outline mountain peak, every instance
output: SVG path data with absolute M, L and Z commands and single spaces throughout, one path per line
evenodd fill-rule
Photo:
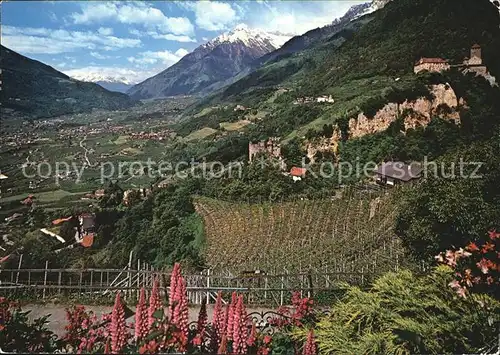
M 276 49 L 282 46 L 291 36 L 280 33 L 274 33 L 268 32 L 258 29 L 251 28 L 247 25 L 243 23 L 239 23 L 235 28 L 228 32 L 222 34 L 202 46 L 205 47 L 214 47 L 223 43 L 235 43 L 240 42 L 247 46 L 251 46 L 259 42 L 267 42 L 273 46 Z

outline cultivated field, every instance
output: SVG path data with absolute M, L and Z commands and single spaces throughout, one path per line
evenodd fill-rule
M 403 252 L 400 242 L 394 234 L 393 229 L 397 209 L 395 194 L 381 193 L 339 199 L 314 201 L 310 200 L 271 204 L 256 204 L 232 203 L 203 198 L 196 201 L 197 210 L 204 218 L 207 243 L 206 258 L 213 268 L 225 268 L 230 264 L 232 272 L 261 269 L 269 272 L 290 271 L 304 271 L 315 269 L 330 272 L 381 272 L 401 265 Z

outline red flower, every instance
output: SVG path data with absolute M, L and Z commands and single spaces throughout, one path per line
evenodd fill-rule
M 470 243 L 466 246 L 466 250 L 471 251 L 469 252 L 474 252 L 479 250 L 479 249 L 475 243 L 472 242 Z
M 495 245 L 493 243 L 487 242 L 483 245 L 481 252 L 484 254 L 485 254 L 489 251 L 491 251 L 495 250 Z
M 491 262 L 484 258 L 482 258 L 480 262 L 476 263 L 477 267 L 480 269 L 483 274 L 487 274 L 488 272 L 489 266 Z
M 267 344 L 271 343 L 272 339 L 273 338 L 269 335 L 265 335 L 263 339 L 264 344 L 269 345 Z
M 488 232 L 490 239 L 493 240 L 500 238 L 500 233 L 497 233 L 496 230 L 491 230 L 493 231 Z

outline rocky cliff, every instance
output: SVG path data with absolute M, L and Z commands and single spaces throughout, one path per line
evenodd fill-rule
M 432 100 L 422 97 L 415 100 L 407 100 L 402 103 L 388 103 L 372 117 L 368 117 L 363 113 L 358 114 L 358 116 L 349 120 L 349 139 L 359 138 L 367 135 L 385 131 L 390 125 L 400 117 L 404 119 L 404 123 L 405 129 L 415 128 L 428 125 L 433 117 L 440 117 L 445 119 L 452 120 L 457 124 L 460 124 L 460 116 L 459 111 L 460 107 L 466 107 L 466 104 L 462 98 L 458 98 L 455 92 L 451 86 L 447 84 L 429 85 L 429 92 L 434 96 Z M 338 149 L 338 145 L 342 137 L 341 133 L 338 127 L 334 127 L 334 132 L 331 138 L 321 138 L 306 144 L 308 158 L 314 161 L 314 156 L 319 152 L 329 152 L 336 153 Z
M 386 130 L 399 116 L 404 118 L 405 129 L 414 128 L 421 126 L 426 126 L 430 121 L 432 117 L 440 117 L 453 120 L 457 123 L 461 122 L 458 110 L 460 101 L 457 97 L 453 89 L 447 84 L 431 85 L 429 89 L 434 99 L 421 98 L 411 101 L 406 100 L 402 104 L 394 103 L 388 103 L 376 113 L 374 117 L 367 117 L 364 113 L 360 113 L 357 117 L 349 120 L 349 138 L 356 138 Z

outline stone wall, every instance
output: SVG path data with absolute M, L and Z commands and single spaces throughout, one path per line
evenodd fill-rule
M 416 65 L 415 64 L 414 70 L 415 74 L 416 74 L 423 71 L 436 72 L 440 72 L 449 70 L 451 68 L 449 64 L 445 63 L 424 63 Z

